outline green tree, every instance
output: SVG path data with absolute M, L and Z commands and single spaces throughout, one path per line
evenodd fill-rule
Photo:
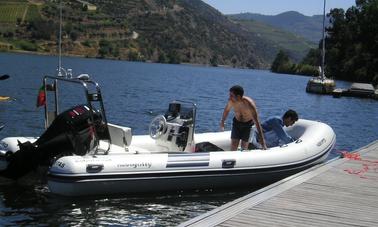
M 101 58 L 103 58 L 108 55 L 113 51 L 113 47 L 111 43 L 110 42 L 110 41 L 103 39 L 101 40 L 100 40 L 99 44 L 99 48 L 98 53 Z
M 52 20 L 46 21 L 41 20 L 37 20 L 35 21 L 31 21 L 28 26 L 28 30 L 31 31 L 32 37 L 33 38 L 38 39 L 51 40 L 51 37 L 55 34 L 58 29 L 57 30 L 57 25 Z
M 136 50 L 130 50 L 128 54 L 128 60 L 131 61 L 140 61 L 140 55 L 138 51 Z
M 79 36 L 79 32 L 75 31 L 71 31 L 73 32 L 70 32 L 70 37 L 72 41 L 76 41 L 77 40 Z
M 291 66 L 292 64 L 287 54 L 282 50 L 280 50 L 276 56 L 271 66 L 271 70 L 272 72 L 281 73 L 286 73 Z
M 161 63 L 167 63 L 168 61 L 168 59 L 164 51 L 160 51 L 159 53 L 158 62 Z
M 168 54 L 167 58 L 169 59 L 168 62 L 168 63 L 173 64 L 180 64 L 181 60 L 181 58 L 179 54 L 176 50 L 171 50 Z
M 301 62 L 301 64 L 305 64 L 313 66 L 317 66 L 321 65 L 321 53 L 320 49 L 317 49 L 311 48 L 305 57 Z
M 219 62 L 218 57 L 215 53 L 210 60 L 210 63 L 211 65 L 216 67 L 217 65 L 218 67 L 218 60 Z
M 333 9 L 330 13 L 330 27 L 327 28 L 328 34 L 326 41 L 326 69 L 328 73 L 339 79 L 371 83 L 377 74 L 378 70 L 378 0 L 356 0 L 356 5 L 350 8 L 345 12 L 341 9 Z

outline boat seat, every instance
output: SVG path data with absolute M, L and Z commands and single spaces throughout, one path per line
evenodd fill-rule
M 111 140 L 111 144 L 114 145 L 127 149 L 126 148 L 131 144 L 132 136 L 131 128 L 108 123 L 108 127 Z
M 198 145 L 202 143 L 209 143 L 214 145 L 225 151 L 230 150 L 231 139 L 230 138 L 231 132 L 229 131 L 225 131 L 223 132 L 219 132 L 203 133 L 195 134 L 195 144 Z

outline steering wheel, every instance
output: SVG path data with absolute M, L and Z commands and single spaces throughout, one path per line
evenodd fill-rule
M 156 140 L 157 139 L 159 138 L 166 132 L 167 128 L 167 123 L 166 118 L 162 115 L 158 115 L 158 116 L 154 118 L 151 122 L 149 126 L 149 133 L 151 138 Z

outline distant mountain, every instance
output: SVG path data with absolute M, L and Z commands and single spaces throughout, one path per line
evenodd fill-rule
M 265 53 L 261 53 L 263 57 L 270 59 L 274 59 L 279 50 L 283 50 L 294 62 L 299 62 L 307 55 L 308 51 L 312 48 L 316 48 L 316 45 L 312 42 L 306 39 L 301 36 L 296 35 L 292 33 L 276 27 L 274 27 L 265 23 L 254 20 L 238 20 L 234 18 L 233 19 L 235 22 L 243 26 L 245 29 L 259 37 L 264 39 L 265 43 L 269 43 L 269 48 L 264 48 L 266 49 Z
M 253 20 L 265 23 L 270 25 L 290 32 L 303 37 L 308 40 L 317 44 L 321 40 L 322 34 L 323 15 L 306 16 L 297 12 L 293 11 L 289 11 L 276 15 L 272 16 L 252 13 L 247 13 L 228 15 L 230 18 L 240 20 Z M 328 20 L 326 20 L 326 27 L 328 24 Z

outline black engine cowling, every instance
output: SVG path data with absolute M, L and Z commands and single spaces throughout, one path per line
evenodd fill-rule
M 10 178 L 17 179 L 41 165 L 50 165 L 51 160 L 55 157 L 59 157 L 67 155 L 85 155 L 98 144 L 98 139 L 109 139 L 109 135 L 105 125 L 102 120 L 101 114 L 96 111 L 94 111 L 85 105 L 79 105 L 63 112 L 57 116 L 45 132 L 41 135 L 37 141 L 33 143 L 27 142 L 23 143 L 19 143 L 20 150 L 8 156 L 7 160 L 9 163 L 7 169 L 1 172 L 0 175 Z
M 96 145 L 96 141 L 94 141 L 94 133 L 96 129 L 92 123 L 90 109 L 84 105 L 79 105 L 59 114 L 48 128 L 35 143 L 36 146 L 45 153 L 49 153 L 49 155 L 53 155 L 63 153 L 70 153 L 78 155 L 83 155 Z M 101 116 L 97 112 L 93 112 L 92 114 L 94 122 L 101 122 Z

